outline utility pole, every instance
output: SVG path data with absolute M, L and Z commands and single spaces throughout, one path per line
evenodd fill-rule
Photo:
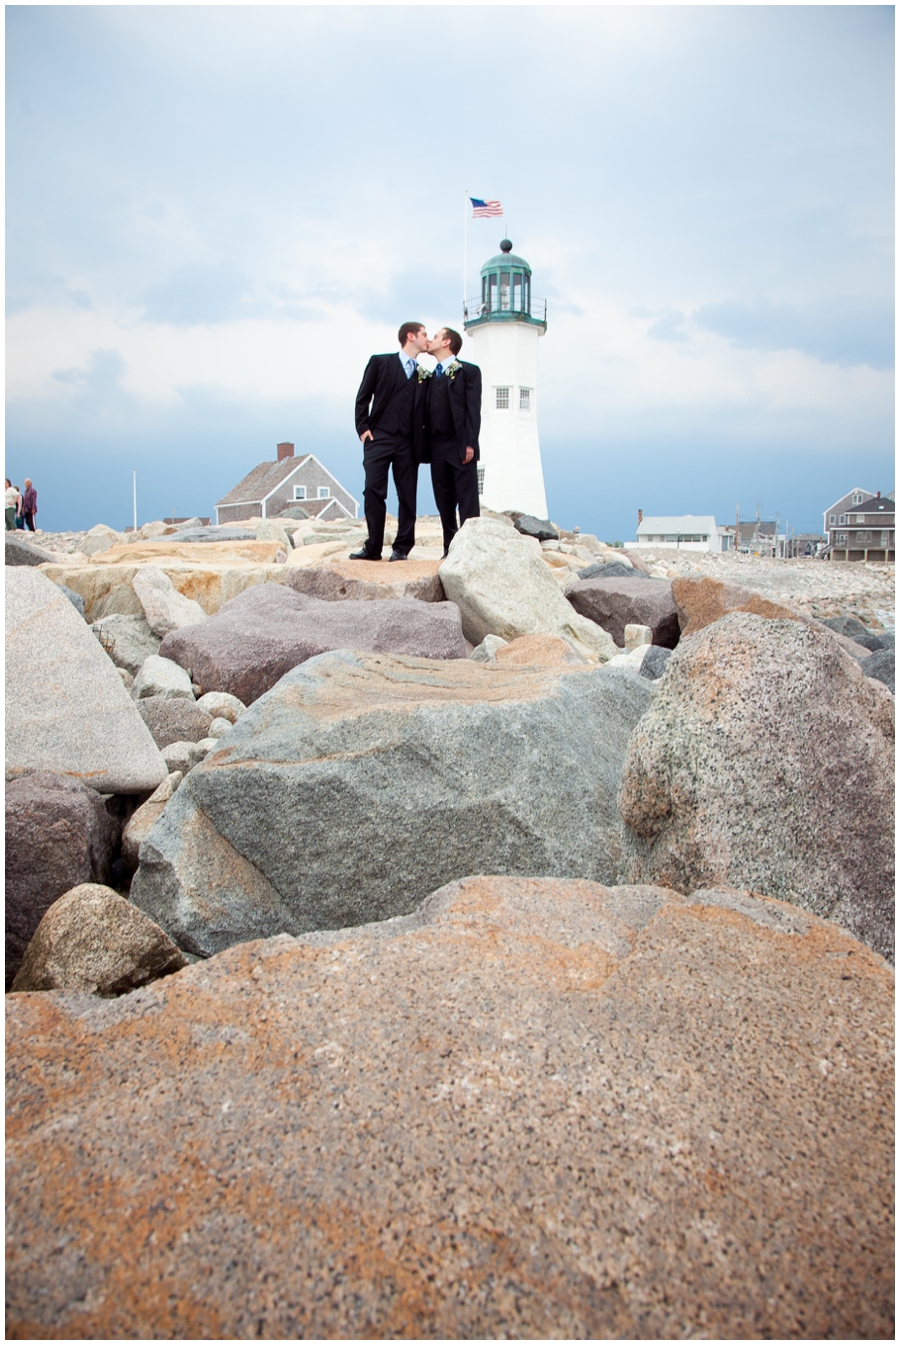
M 739 503 L 736 506 L 735 540 L 735 550 L 739 552 L 740 526 L 740 508 Z
M 133 527 L 135 534 L 137 531 L 137 505 L 136 482 L 136 469 L 133 472 Z

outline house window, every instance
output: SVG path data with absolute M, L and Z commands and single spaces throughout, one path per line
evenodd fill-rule
M 496 387 L 496 409 L 509 409 L 510 403 L 510 391 L 509 387 Z
M 830 525 L 834 525 L 836 522 L 836 515 L 832 513 L 829 517 L 829 521 Z
M 523 412 L 530 412 L 530 389 L 524 387 L 520 389 L 519 409 Z
M 857 505 L 862 502 L 863 497 L 861 493 L 857 492 L 852 495 L 852 504 Z
M 477 466 L 477 473 L 478 495 L 482 497 L 484 486 L 484 473 L 485 469 L 481 466 Z
M 326 486 L 318 486 L 318 499 L 326 499 L 330 498 L 330 488 Z
M 838 533 L 836 536 L 836 542 L 842 544 L 847 544 L 847 533 Z
M 857 524 L 864 524 L 866 520 L 866 516 L 863 514 L 857 514 L 855 520 Z
M 306 491 L 306 487 L 301 485 L 294 485 L 294 500 L 302 501 L 307 499 Z
M 847 524 L 847 518 L 846 514 L 841 514 L 839 520 L 840 525 L 843 526 Z

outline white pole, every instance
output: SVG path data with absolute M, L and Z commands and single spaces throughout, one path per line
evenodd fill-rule
M 137 531 L 137 506 L 136 483 L 136 469 L 133 473 L 133 527 L 135 534 Z
M 464 209 L 464 252 L 463 275 L 463 315 L 465 320 L 466 305 L 467 301 L 467 250 L 469 207 L 469 194 L 466 190 Z

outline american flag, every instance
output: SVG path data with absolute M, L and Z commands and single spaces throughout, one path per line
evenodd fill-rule
M 503 210 L 500 202 L 493 200 L 487 201 L 474 198 L 470 198 L 473 208 L 472 219 L 497 217 L 503 215 Z

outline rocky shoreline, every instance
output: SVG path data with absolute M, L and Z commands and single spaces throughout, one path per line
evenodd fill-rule
M 352 563 L 362 526 L 278 518 L 215 529 L 200 524 L 7 538 L 7 869 L 8 1337 L 603 1337 L 892 1335 L 894 567 L 613 548 L 522 515 L 492 515 L 467 523 L 443 560 L 438 520 L 421 518 L 409 562 Z

